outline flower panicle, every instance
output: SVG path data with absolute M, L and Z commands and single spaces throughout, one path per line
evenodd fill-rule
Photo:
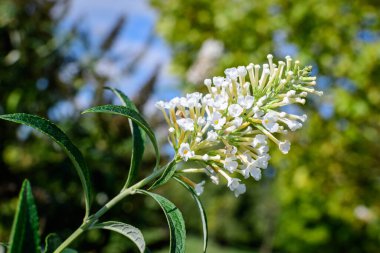
M 236 68 L 229 68 L 225 70 L 225 77 L 218 76 L 203 81 L 209 93 L 204 94 L 197 92 L 188 94 L 184 97 L 175 97 L 168 102 L 158 101 L 156 105 L 162 112 L 169 127 L 169 140 L 175 151 L 176 160 L 183 160 L 183 166 L 178 166 L 178 172 L 190 171 L 185 164 L 194 160 L 202 169 L 191 170 L 204 173 L 209 176 L 212 182 L 219 183 L 219 178 L 224 178 L 229 189 L 238 196 L 246 191 L 246 187 L 238 177 L 261 179 L 262 170 L 266 169 L 270 158 L 269 151 L 269 142 L 273 142 L 284 155 L 289 152 L 291 143 L 287 140 L 281 140 L 280 137 L 300 128 L 307 119 L 306 115 L 298 115 L 281 111 L 281 107 L 292 104 L 305 104 L 308 94 L 322 95 L 322 92 L 314 89 L 316 82 L 316 77 L 311 75 L 311 66 L 301 67 L 299 60 L 293 61 L 290 56 L 285 57 L 285 61 L 273 62 L 273 56 L 268 54 L 268 63 L 261 65 L 251 63 L 247 66 L 240 66 Z M 203 192 L 203 183 L 199 184 L 193 183 L 198 192 Z

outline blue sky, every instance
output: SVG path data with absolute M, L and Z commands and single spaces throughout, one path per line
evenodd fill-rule
M 148 1 L 142 0 L 137 1 L 129 0 L 113 0 L 112 2 L 103 0 L 72 0 L 67 14 L 57 29 L 57 37 L 62 36 L 74 26 L 88 35 L 90 46 L 86 48 L 79 44 L 74 43 L 70 49 L 71 53 L 75 53 L 82 63 L 98 57 L 102 40 L 111 30 L 121 16 L 126 16 L 126 22 L 110 51 L 99 59 L 95 68 L 97 72 L 109 77 L 110 81 L 107 85 L 119 88 L 129 96 L 133 97 L 158 66 L 162 67 L 157 84 L 156 92 L 151 100 L 167 99 L 179 93 L 176 87 L 177 79 L 167 71 L 171 57 L 171 52 L 169 47 L 160 36 L 155 33 L 155 24 L 159 13 L 151 7 Z M 75 99 L 75 106 L 66 101 L 61 101 L 50 111 L 49 116 L 52 120 L 70 116 L 75 113 L 75 108 L 80 110 L 89 106 L 94 92 L 96 83 L 90 80 L 80 91 Z M 123 71 L 135 56 L 141 53 L 141 51 L 145 51 L 145 56 L 131 74 L 127 74 Z M 70 64 L 62 73 L 62 78 L 69 80 L 71 73 L 75 73 L 77 64 Z M 149 48 L 144 47 L 145 43 L 153 34 L 154 36 Z

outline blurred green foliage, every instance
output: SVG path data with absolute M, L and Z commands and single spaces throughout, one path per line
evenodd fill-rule
M 154 0 L 153 3 L 161 13 L 158 26 L 159 31 L 172 45 L 175 59 L 173 66 L 174 71 L 185 79 L 187 70 L 197 61 L 197 54 L 205 40 L 211 39 L 222 41 L 225 50 L 219 61 L 215 62 L 215 71 L 208 76 L 222 75 L 224 68 L 243 64 L 264 62 L 267 54 L 272 53 L 278 60 L 288 54 L 306 64 L 312 64 L 319 79 L 317 83 L 326 94 L 321 98 L 313 98 L 305 110 L 310 117 L 304 128 L 292 137 L 292 148 L 288 155 L 273 153 L 272 167 L 261 182 L 249 184 L 247 194 L 236 200 L 227 190 L 208 186 L 203 197 L 208 212 L 211 237 L 228 244 L 250 245 L 262 252 L 377 252 L 380 247 L 380 88 L 380 5 L 379 1 L 310 0 L 304 1 L 267 0 L 263 1 L 228 0 L 217 1 L 197 0 L 186 1 L 164 0 Z M 187 83 L 185 89 L 194 90 L 202 87 Z M 180 197 L 172 200 L 181 206 Z
M 153 0 L 160 13 L 159 30 L 172 45 L 175 59 L 173 66 L 174 73 L 184 77 L 188 69 L 196 61 L 198 50 L 206 39 L 215 39 L 223 42 L 225 50 L 211 75 L 222 75 L 223 68 L 250 63 L 262 63 L 269 52 L 278 59 L 288 53 L 305 63 L 312 64 L 319 79 L 319 88 L 325 91 L 325 96 L 312 99 L 305 109 L 310 118 L 304 128 L 292 137 L 292 149 L 287 156 L 274 152 L 270 167 L 261 182 L 248 182 L 248 192 L 237 199 L 224 187 L 208 184 L 202 197 L 208 216 L 211 238 L 220 244 L 266 252 L 377 252 L 380 247 L 380 112 L 380 71 L 380 5 L 379 1 L 277 0 L 249 1 L 243 0 L 195 1 Z M 75 27 L 59 41 L 53 33 L 66 13 L 67 1 L 1 0 L 0 8 L 0 113 L 25 112 L 46 116 L 51 108 L 61 101 L 74 102 L 74 97 L 90 75 L 97 88 L 93 106 L 107 102 L 102 95 L 106 78 L 96 74 L 93 68 L 99 58 L 95 57 L 85 64 L 67 51 L 73 41 L 86 44 L 86 39 Z M 30 178 L 39 214 L 42 237 L 51 232 L 57 232 L 62 238 L 70 234 L 81 222 L 83 207 L 80 184 L 69 161 L 58 148 L 34 132 L 25 135 L 21 128 L 2 122 L 0 126 L 0 241 L 7 241 L 17 201 L 17 194 L 24 178 Z M 95 191 L 95 209 L 108 198 L 118 193 L 124 183 L 129 165 L 132 144 L 127 122 L 124 118 L 99 115 L 79 118 L 79 112 L 76 107 L 74 117 L 60 120 L 59 124 L 83 152 L 91 170 Z M 156 205 L 148 199 L 133 197 L 110 212 L 107 217 L 140 226 L 151 248 L 158 249 L 167 245 L 168 231 L 160 228 L 166 226 L 164 216 Z M 129 252 L 133 246 L 117 235 L 106 232 L 92 231 L 78 241 L 80 252 Z M 190 196 L 174 182 L 160 190 L 183 211 L 190 233 L 201 234 L 200 219 L 194 212 L 196 208 Z M 125 19 L 120 19 L 103 43 L 102 52 L 107 52 Z M 79 67 L 69 82 L 62 81 L 59 74 L 72 62 Z M 142 177 L 155 163 L 148 151 L 142 166 Z M 188 252 L 195 252 L 202 247 L 198 239 L 189 238 Z M 223 252 L 221 247 L 211 244 L 210 252 Z M 186 83 L 185 90 L 193 90 L 201 87 Z M 151 76 L 153 81 L 146 85 L 148 95 L 155 77 Z M 141 108 L 145 102 L 138 101 Z M 228 248 L 224 252 L 234 252 Z

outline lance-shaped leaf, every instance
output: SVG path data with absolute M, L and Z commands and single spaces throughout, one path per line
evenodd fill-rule
M 156 154 L 156 167 L 158 166 L 159 162 L 160 155 L 157 142 L 154 133 L 149 125 L 141 115 L 133 109 L 125 107 L 126 106 L 108 105 L 101 105 L 103 106 L 98 106 L 88 109 L 81 113 L 107 113 L 125 116 L 126 117 L 130 119 L 135 123 L 137 124 L 146 132 L 150 139 L 154 147 Z
M 188 190 L 195 201 L 197 206 L 199 210 L 202 223 L 203 235 L 203 243 L 204 241 L 203 248 L 203 252 L 206 252 L 207 248 L 208 240 L 208 227 L 207 218 L 202 202 L 201 202 L 199 197 L 196 193 L 193 188 L 179 178 L 175 177 L 173 178 L 177 181 Z
M 164 184 L 170 180 L 174 175 L 176 171 L 176 161 L 174 160 L 168 164 L 161 176 L 161 177 L 156 180 L 149 189 L 154 189 Z
M 139 190 L 136 192 L 150 196 L 160 205 L 167 219 L 169 225 L 170 235 L 170 253 L 185 253 L 185 248 L 186 232 L 185 225 L 182 214 L 176 206 L 171 202 L 165 198 L 157 194 L 142 190 Z
M 89 214 L 92 196 L 91 189 L 91 185 L 88 168 L 83 156 L 80 151 L 71 141 L 64 132 L 60 129 L 53 123 L 48 120 L 35 115 L 28 114 L 22 113 L 16 113 L 14 114 L 10 114 L 0 115 L 0 119 L 2 119 L 29 126 L 47 135 L 51 138 L 58 144 L 62 147 L 72 162 L 80 178 L 81 183 L 84 190 L 84 194 L 86 206 L 86 218 Z
M 109 221 L 107 222 L 99 223 L 92 226 L 91 229 L 104 229 L 114 231 L 119 233 L 130 239 L 133 243 L 134 242 L 138 249 L 139 249 L 140 253 L 144 253 L 146 248 L 146 246 L 144 238 L 140 230 L 133 226 L 121 222 L 113 221 Z
M 9 251 L 11 253 L 19 253 L 28 252 L 32 253 L 37 252 L 41 252 L 40 247 L 39 226 L 37 212 L 36 208 L 32 194 L 31 187 L 29 181 L 25 180 L 23 184 L 20 192 L 18 204 L 15 216 L 13 223 L 11 235 L 9 243 L 10 246 Z
M 131 162 L 127 180 L 124 188 L 131 186 L 137 176 L 137 171 L 141 164 L 142 159 L 145 148 L 145 134 L 141 128 L 129 118 L 129 122 L 132 133 L 133 148 L 131 158 Z M 138 110 L 131 100 L 122 92 L 120 90 L 110 87 L 106 88 L 109 89 L 119 97 L 125 107 L 132 109 L 139 113 Z

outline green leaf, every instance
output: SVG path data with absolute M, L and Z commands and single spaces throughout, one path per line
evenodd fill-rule
M 146 136 L 142 129 L 135 123 L 130 119 L 129 120 L 130 127 L 132 131 L 133 148 L 130 167 L 127 180 L 124 188 L 130 187 L 137 177 L 137 173 L 142 161 L 143 155 L 145 148 L 145 142 Z M 109 89 L 119 97 L 125 107 L 132 109 L 139 113 L 136 107 L 133 103 L 124 93 L 117 89 L 109 87 L 106 88 Z
M 168 164 L 161 176 L 161 177 L 156 180 L 149 189 L 151 190 L 156 188 L 164 184 L 170 180 L 174 175 L 176 171 L 176 161 L 174 160 Z
M 0 115 L 0 119 L 2 119 L 29 126 L 47 135 L 51 138 L 58 144 L 62 147 L 72 162 L 79 176 L 84 190 L 84 194 L 86 206 L 86 217 L 88 216 L 90 209 L 92 196 L 90 179 L 89 178 L 89 172 L 85 161 L 80 151 L 71 141 L 61 129 L 60 129 L 53 123 L 48 120 L 35 115 L 28 114 L 22 113 L 17 113 L 11 114 Z
M 91 229 L 104 229 L 114 231 L 119 233 L 130 239 L 138 248 L 140 252 L 140 253 L 144 253 L 146 246 L 144 238 L 140 230 L 135 227 L 131 226 L 131 225 L 120 222 L 114 221 L 109 221 L 107 222 L 99 223 L 91 227 Z
M 126 117 L 130 119 L 135 123 L 137 124 L 146 132 L 150 139 L 154 147 L 156 154 L 156 167 L 158 167 L 160 155 L 157 142 L 154 133 L 149 125 L 141 115 L 133 109 L 125 107 L 126 106 L 108 105 L 101 105 L 103 106 L 98 106 L 88 109 L 81 113 L 107 113 L 125 116 Z
M 190 192 L 192 196 L 195 201 L 200 213 L 202 223 L 203 235 L 203 241 L 204 243 L 203 252 L 206 252 L 207 248 L 208 240 L 208 227 L 207 218 L 202 202 L 201 202 L 199 197 L 196 193 L 193 188 L 180 179 L 181 178 L 174 177 L 174 179 L 180 183 L 183 186 Z
M 138 190 L 137 193 L 145 194 L 152 197 L 161 207 L 164 212 L 167 219 L 169 225 L 170 235 L 170 253 L 185 253 L 185 248 L 186 232 L 185 225 L 182 214 L 176 206 L 171 202 L 165 198 L 157 194 L 142 190 Z
M 28 180 L 24 180 L 20 193 L 19 198 L 18 204 L 15 216 L 13 223 L 11 235 L 9 243 L 10 247 L 9 249 L 9 253 L 37 252 L 41 252 L 40 247 L 39 226 L 37 212 L 32 193 L 30 184 Z

